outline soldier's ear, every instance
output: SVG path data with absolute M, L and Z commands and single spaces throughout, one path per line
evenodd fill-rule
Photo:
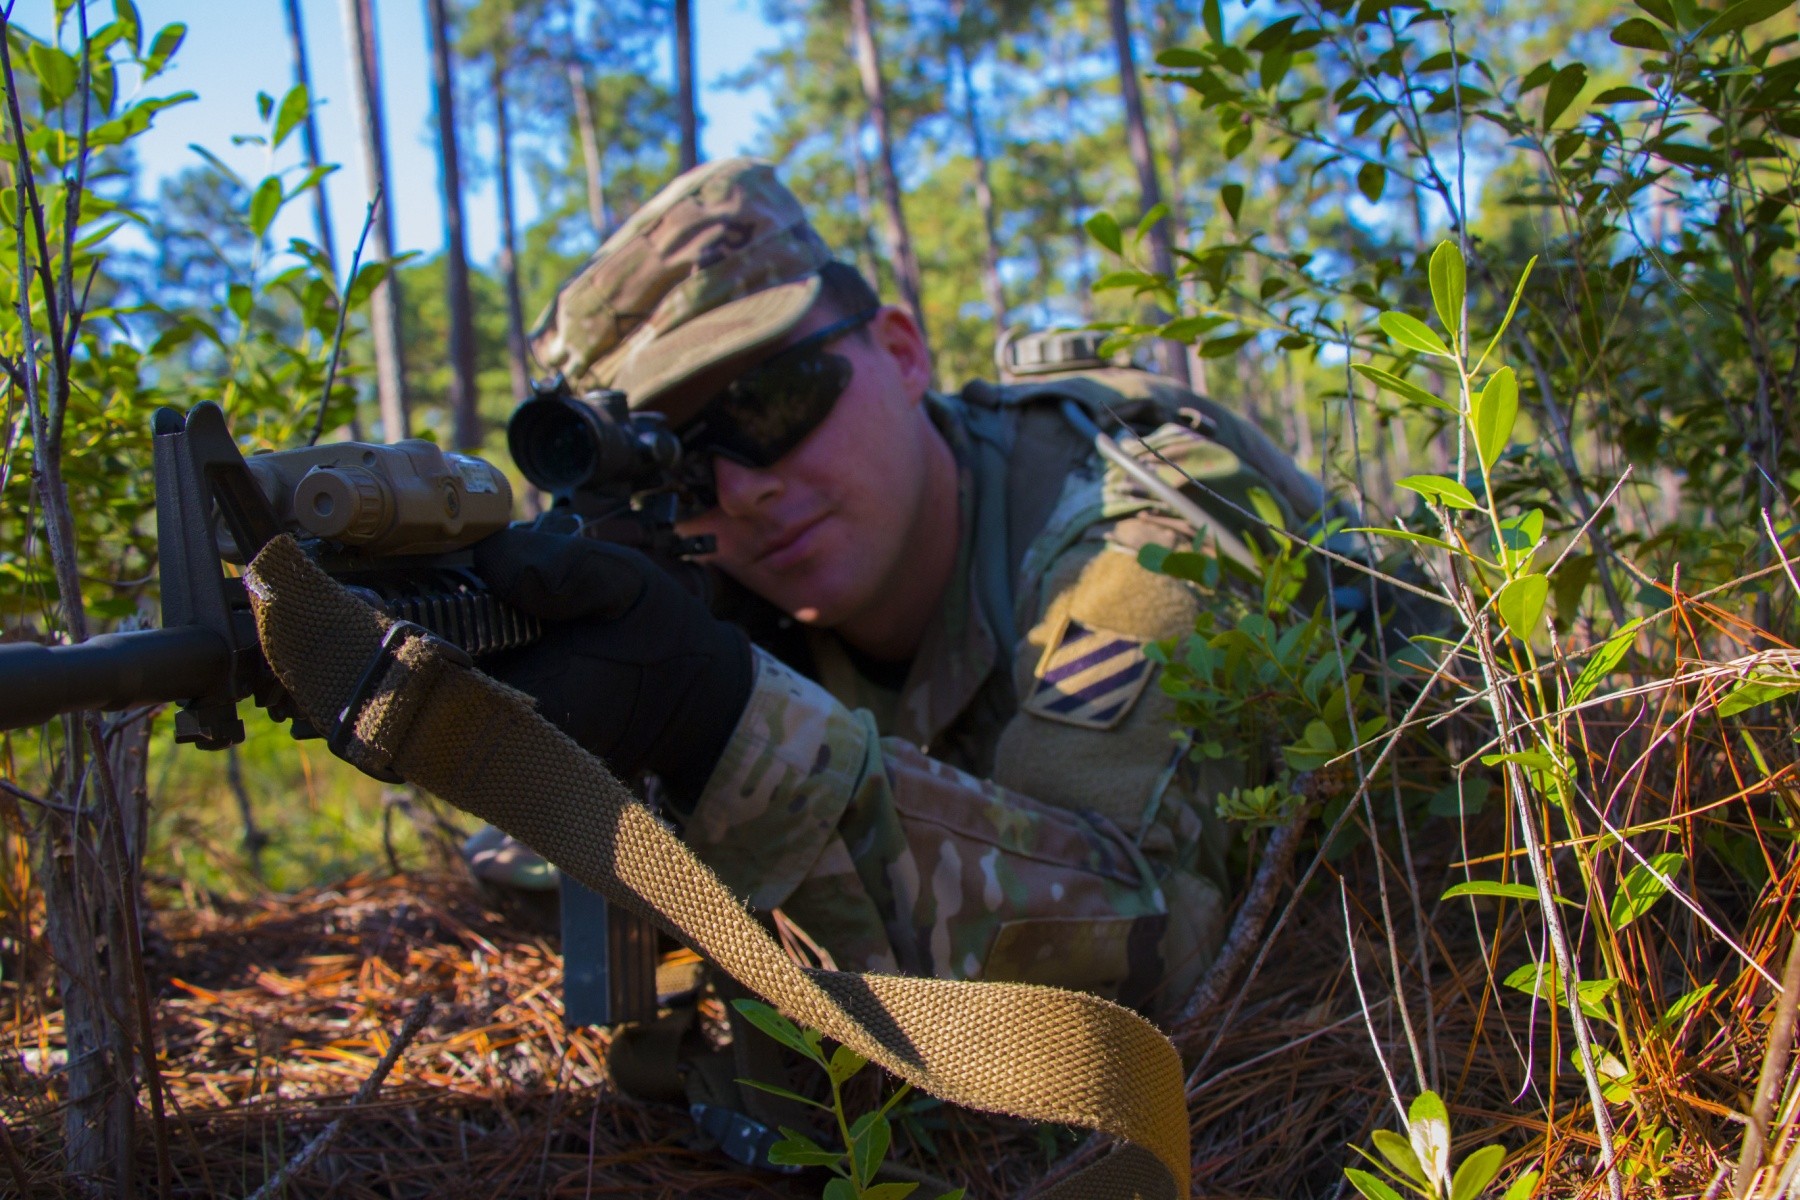
M 929 352 L 922 333 L 908 310 L 900 306 L 888 305 L 881 308 L 868 327 L 868 332 L 875 345 L 891 359 L 910 397 L 920 400 L 931 385 L 932 377 Z

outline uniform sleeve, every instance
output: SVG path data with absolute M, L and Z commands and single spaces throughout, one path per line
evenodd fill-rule
M 898 739 L 881 739 L 867 714 L 850 711 L 817 685 L 758 650 L 755 687 L 743 717 L 683 833 L 689 844 L 735 893 L 759 910 L 781 906 L 846 969 L 900 971 L 955 979 L 1000 978 L 1081 988 L 1128 999 L 1152 987 L 1158 972 L 1157 951 L 1166 917 L 1162 893 L 1147 862 L 1117 827 L 1098 815 L 1051 806 L 939 763 Z

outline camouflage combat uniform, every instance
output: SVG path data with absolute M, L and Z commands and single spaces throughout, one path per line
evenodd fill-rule
M 1061 411 L 1071 398 L 1102 428 L 1115 428 L 1113 408 L 1145 437 L 1139 452 L 1174 486 L 1185 471 L 1241 504 L 1253 485 L 1273 493 L 1299 525 L 1320 511 L 1320 489 L 1265 437 L 1232 414 L 1148 374 L 1109 371 L 1024 385 L 970 385 L 958 397 L 933 396 L 930 412 L 959 463 L 962 534 L 955 573 L 903 683 L 873 679 L 831 631 L 812 631 L 790 663 L 758 648 L 752 696 L 683 834 L 735 893 L 760 910 L 779 908 L 847 969 L 1047 983 L 1087 989 L 1155 1007 L 1178 1002 L 1217 948 L 1228 889 L 1212 795 L 1234 783 L 1230 764 L 1200 767 L 1186 758 L 1145 646 L 1191 630 L 1201 601 L 1188 585 L 1139 567 L 1135 552 L 1147 543 L 1186 548 L 1197 534 L 1104 460 Z M 579 385 L 618 388 L 680 429 L 710 392 L 781 345 L 816 303 L 829 253 L 769 164 L 737 158 L 704 165 L 677 179 L 636 213 L 557 294 L 532 342 L 539 361 Z M 1227 551 L 1241 520 L 1220 507 L 1206 535 Z
M 1186 584 L 1140 567 L 1136 550 L 1147 543 L 1187 549 L 1196 532 L 1098 454 L 1059 411 L 1063 397 L 1132 414 L 1188 417 L 1160 423 L 1143 438 L 1167 463 L 1143 456 L 1177 487 L 1183 470 L 1243 505 L 1253 485 L 1282 498 L 1297 526 L 1319 510 L 1320 490 L 1262 435 L 1224 410 L 1139 371 L 1102 371 L 1076 378 L 1002 387 L 974 383 L 958 397 L 933 397 L 933 415 L 960 465 L 962 540 L 954 577 L 899 690 L 870 679 L 829 630 L 809 634 L 813 680 L 759 649 L 751 701 L 685 830 L 686 841 L 754 908 L 781 908 L 848 969 L 1063 984 L 1152 1005 L 1180 995 L 1210 960 L 1223 930 L 1223 836 L 1210 797 L 1236 783 L 1231 766 L 1200 768 L 1187 759 L 1144 646 L 1192 630 L 1200 599 Z M 980 453 L 983 431 L 1011 425 L 1009 456 Z M 1240 520 L 1216 505 L 1226 530 Z

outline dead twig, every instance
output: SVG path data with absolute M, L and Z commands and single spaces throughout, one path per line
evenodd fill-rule
M 1235 916 L 1228 937 L 1207 973 L 1183 1006 L 1174 1024 L 1174 1040 L 1178 1050 L 1187 1050 L 1199 1031 L 1198 1021 L 1223 999 L 1225 992 L 1261 944 L 1263 931 L 1273 910 L 1282 883 L 1290 873 L 1307 819 L 1304 814 L 1276 829 L 1264 849 L 1254 879 Z
M 372 1099 L 405 1049 L 421 1031 L 432 1013 L 435 1001 L 426 994 L 411 1010 L 397 1035 L 372 1072 L 348 1102 L 346 1113 L 334 1119 L 302 1148 L 286 1165 L 252 1194 L 249 1200 L 268 1200 L 284 1193 L 290 1181 L 301 1174 L 324 1152 L 341 1129 L 348 1112 Z
M 1761 1164 L 1773 1109 L 1786 1077 L 1795 1024 L 1796 1011 L 1800 1004 L 1800 935 L 1792 939 L 1784 970 L 1782 990 L 1772 1024 L 1751 1114 L 1733 1182 L 1733 1196 L 1743 1200 Z
M 356 278 L 364 248 L 382 199 L 382 191 L 378 186 L 367 207 L 364 223 L 353 256 L 340 301 L 325 383 L 314 428 L 307 445 L 316 445 L 325 428 L 331 392 L 335 382 L 345 327 L 350 306 L 350 292 Z

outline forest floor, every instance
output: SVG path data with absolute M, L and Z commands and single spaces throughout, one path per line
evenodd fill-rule
M 560 955 L 530 917 L 497 912 L 465 875 L 358 876 L 336 886 L 282 896 L 157 912 L 147 953 L 168 1111 L 164 1147 L 175 1197 L 250 1196 L 333 1120 L 344 1119 L 326 1151 L 289 1181 L 285 1196 L 481 1198 L 626 1195 L 651 1197 L 816 1196 L 824 1179 L 746 1170 L 698 1143 L 691 1119 L 679 1107 L 637 1103 L 614 1090 L 605 1072 L 606 1030 L 563 1028 Z M 63 1053 L 59 1011 L 33 1004 L 33 990 L 9 984 L 0 1058 L 0 1102 L 13 1152 L 0 1158 L 0 1193 L 50 1197 L 79 1194 L 60 1175 L 60 1111 L 52 1090 Z M 1023 1124 L 931 1104 L 915 1124 L 940 1159 L 976 1167 L 955 1173 L 973 1196 L 1010 1194 L 1045 1163 L 1039 1137 Z M 349 1102 L 398 1034 L 409 1011 L 429 995 L 434 1010 L 373 1099 L 353 1107 Z M 155 1195 L 157 1149 L 146 1133 L 139 1160 L 141 1192 Z M 918 1161 L 928 1153 L 901 1134 L 899 1151 Z M 1072 1146 L 1072 1131 L 1046 1150 Z
M 460 870 L 359 875 L 335 886 L 230 901 L 189 892 L 189 903 L 157 909 L 146 951 L 167 1109 L 161 1146 L 145 1131 L 138 1158 L 141 1194 L 156 1195 L 160 1153 L 174 1198 L 251 1197 L 333 1120 L 343 1121 L 326 1150 L 272 1195 L 400 1198 L 817 1196 L 826 1176 L 749 1171 L 701 1145 L 685 1111 L 624 1098 L 606 1077 L 607 1031 L 563 1028 L 560 956 L 542 913 L 501 912 Z M 1235 1012 L 1208 1022 L 1216 1038 L 1189 1084 L 1196 1196 L 1341 1196 L 1343 1168 L 1393 1114 L 1371 1033 L 1380 1039 L 1387 1067 L 1404 1077 L 1409 1037 L 1390 994 L 1370 993 L 1365 1011 L 1345 943 L 1345 900 L 1361 926 L 1354 942 L 1365 988 L 1375 984 L 1388 949 L 1368 933 L 1376 903 L 1363 852 L 1335 864 L 1346 887 L 1309 888 Z M 1482 1143 L 1505 1143 L 1512 1168 L 1547 1167 L 1547 1196 L 1602 1195 L 1579 1078 L 1565 1070 L 1549 1081 L 1543 1067 L 1567 1054 L 1542 1007 L 1488 989 L 1489 970 L 1519 956 L 1513 935 L 1472 954 L 1460 922 L 1441 919 L 1430 936 L 1440 949 L 1414 1029 L 1444 1086 L 1459 1158 Z M 43 961 L 0 964 L 0 1195 L 76 1196 L 60 1173 L 62 1032 Z M 966 1187 L 970 1200 L 1018 1196 L 1083 1139 L 1084 1131 L 1037 1126 L 915 1098 L 899 1112 L 893 1158 L 914 1176 Z M 1760 1059 L 1744 1025 L 1730 1022 L 1682 1057 L 1666 1100 L 1684 1135 L 1657 1187 L 1630 1194 L 1698 1195 L 1735 1138 L 1729 1114 L 1741 1106 Z M 434 1009 L 372 1100 L 351 1104 L 413 1009 L 429 996 Z M 1416 942 L 1393 947 L 1411 962 Z

